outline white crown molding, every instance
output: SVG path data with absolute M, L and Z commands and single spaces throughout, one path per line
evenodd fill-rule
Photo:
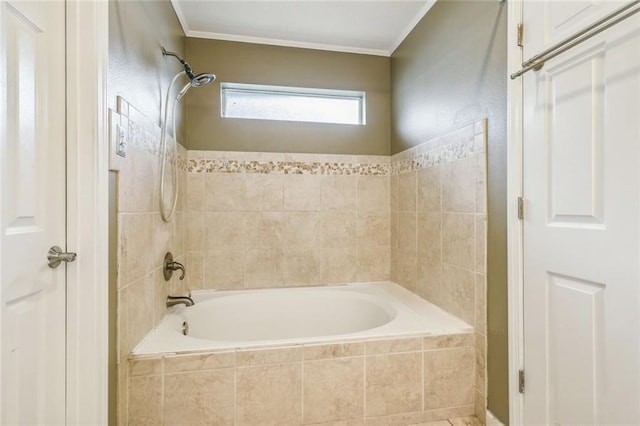
M 391 47 L 389 56 L 391 56 L 404 40 L 434 5 L 437 0 L 428 0 L 422 8 L 418 12 L 415 16 L 403 30 L 398 37 Z
M 177 0 L 170 0 L 175 13 L 181 26 L 184 33 L 187 37 L 190 31 L 188 27 L 186 19 L 179 5 L 179 1 Z
M 393 53 L 420 21 L 430 10 L 437 0 L 428 0 L 415 16 L 403 30 L 399 36 L 389 49 L 373 49 L 351 46 L 316 43 L 248 36 L 222 33 L 218 33 L 202 31 L 194 31 L 190 30 L 185 16 L 180 6 L 180 0 L 170 0 L 179 22 L 185 35 L 189 37 L 218 40 L 251 43 L 309 49 L 330 51 L 347 53 L 362 54 L 377 56 L 390 57 Z
M 189 37 L 229 41 L 250 43 L 300 48 L 350 53 L 389 57 L 393 51 L 381 49 L 372 49 L 350 46 L 333 45 L 289 40 L 284 40 L 247 36 L 219 33 L 215 33 L 200 31 L 189 31 L 185 30 L 185 34 Z M 172 0 L 172 3 L 178 3 L 174 0 Z M 186 28 L 183 24 L 183 30 Z

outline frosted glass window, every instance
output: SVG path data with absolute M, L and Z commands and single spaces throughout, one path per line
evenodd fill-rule
M 226 83 L 221 83 L 222 99 L 222 117 L 235 118 L 311 122 L 360 125 L 365 124 L 365 96 L 364 92 L 272 86 Z

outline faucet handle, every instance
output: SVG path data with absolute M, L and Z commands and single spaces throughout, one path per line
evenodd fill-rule
M 166 282 L 172 277 L 173 271 L 180 270 L 182 275 L 178 278 L 182 281 L 185 277 L 186 273 L 184 265 L 178 262 L 174 262 L 172 252 L 167 252 L 164 259 L 163 271 L 163 275 Z

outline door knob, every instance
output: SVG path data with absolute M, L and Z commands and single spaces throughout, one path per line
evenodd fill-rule
M 48 263 L 49 268 L 56 268 L 63 262 L 72 262 L 76 260 L 77 254 L 72 252 L 63 252 L 59 246 L 52 246 L 49 250 L 47 255 Z

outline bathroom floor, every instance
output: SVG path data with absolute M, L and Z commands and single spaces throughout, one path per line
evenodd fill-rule
M 473 415 L 469 417 L 464 417 L 426 423 L 422 423 L 411 425 L 409 426 L 482 426 L 485 424 Z

